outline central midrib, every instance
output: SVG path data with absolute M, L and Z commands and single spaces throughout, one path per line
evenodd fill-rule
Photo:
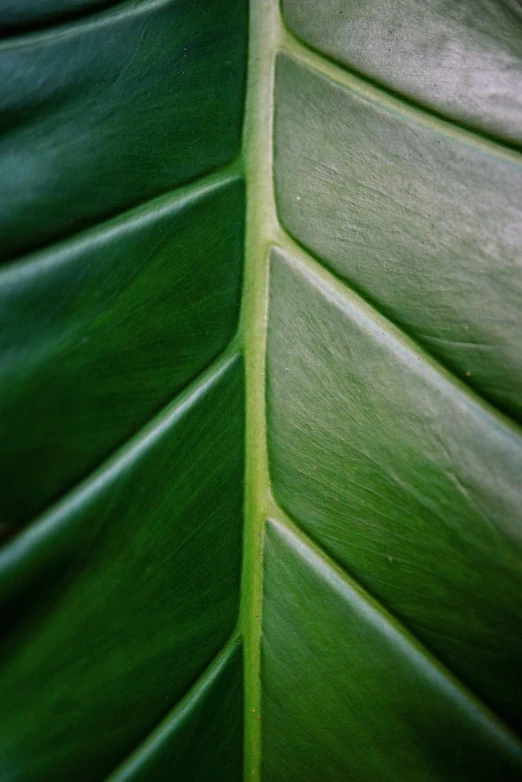
M 243 150 L 247 195 L 246 236 L 244 287 L 240 330 L 245 354 L 246 380 L 246 477 L 244 549 L 240 622 L 244 643 L 245 687 L 245 714 L 244 779 L 253 782 L 260 780 L 261 738 L 260 640 L 261 636 L 263 530 L 269 506 L 269 480 L 266 438 L 265 397 L 265 352 L 267 325 L 268 249 L 278 231 L 272 181 L 272 159 L 273 84 L 275 56 L 284 32 L 277 0 L 251 0 L 247 97 L 243 142 Z

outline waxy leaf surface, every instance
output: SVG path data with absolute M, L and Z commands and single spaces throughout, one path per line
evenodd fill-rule
M 522 356 L 519 345 L 522 328 L 522 16 L 517 0 L 127 0 L 0 0 L 0 778 L 1 782 L 387 782 L 514 782 L 522 779 Z

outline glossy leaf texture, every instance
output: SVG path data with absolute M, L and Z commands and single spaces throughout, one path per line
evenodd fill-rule
M 522 275 L 520 238 L 522 157 L 506 143 L 517 143 L 520 66 L 514 11 L 509 3 L 488 3 L 489 25 L 468 3 L 355 3 L 283 0 L 283 22 L 319 55 L 285 31 L 275 52 L 273 143 L 275 205 L 282 230 L 274 231 L 269 260 L 266 408 L 269 472 L 275 501 L 269 509 L 265 543 L 261 664 L 263 725 L 261 760 L 262 780 L 482 780 L 522 778 L 521 713 L 522 457 L 520 349 Z M 473 51 L 482 61 L 472 80 Z M 357 73 L 329 61 L 331 56 Z
M 520 10 L 515 2 L 304 0 L 202 0 L 44 0 L 39 3 L 0 1 L 0 232 L 1 523 L 0 529 L 0 779 L 9 782 L 203 782 L 334 782 L 522 780 L 522 528 L 521 197 Z
M 109 782 L 145 782 L 149 780 L 171 780 L 174 773 L 177 778 L 201 782 L 217 776 L 222 779 L 242 779 L 242 743 L 241 739 L 243 704 L 243 673 L 240 647 L 235 643 L 226 648 L 193 689 L 187 698 L 181 701 L 129 760 L 109 778 Z
M 473 139 L 456 136 L 442 124 L 433 127 L 419 116 L 368 93 L 344 87 L 283 55 L 278 59 L 276 86 L 276 189 L 281 219 L 291 233 L 355 288 L 467 382 L 520 421 L 522 417 L 522 357 L 519 349 L 521 280 L 522 158 L 475 145 Z
M 74 239 L 0 269 L 0 337 L 2 392 L 0 403 L 7 446 L 3 454 L 0 484 L 4 503 L 4 523 L 18 528 L 87 473 L 149 418 L 226 347 L 236 330 L 239 308 L 243 237 L 243 185 L 239 176 L 221 177 L 193 185 L 180 195 L 164 197 Z
M 238 152 L 241 131 L 246 33 L 245 3 L 240 0 L 197 0 L 143 0 L 137 3 L 128 1 L 74 23 L 10 39 L 0 43 L 0 113 L 0 179 L 3 183 L 0 201 L 2 248 L 0 257 L 7 258 L 62 237 L 121 212 L 230 161 Z
M 319 4 L 311 0 L 282 0 L 285 20 L 294 33 L 315 48 L 369 78 L 433 111 L 519 146 L 522 141 L 522 98 L 520 87 L 522 76 L 522 9 L 517 0 L 433 0 L 428 3 L 418 0 L 383 1 L 369 4 L 361 0 L 325 0 Z
M 118 0 L 39 0 L 38 4 L 30 0 L 0 0 L 0 31 L 4 34 L 15 33 L 21 30 L 37 29 L 52 21 L 54 23 L 64 21 L 93 12 L 102 8 L 117 4 Z
M 242 370 L 240 360 L 233 357 L 167 410 L 129 446 L 51 514 L 38 521 L 29 535 L 5 550 L 2 565 L 19 588 L 4 601 L 5 622 L 0 675 L 0 719 L 4 727 L 0 741 L 0 766 L 3 776 L 37 781 L 51 777 L 57 780 L 101 778 L 153 728 L 216 655 L 233 632 L 237 620 L 241 542 L 243 409 L 241 404 Z
M 238 331 L 243 262 L 245 197 L 241 155 L 247 36 L 247 7 L 243 1 L 148 0 L 113 4 L 59 3 L 0 5 L 0 22 L 12 25 L 0 47 L 0 138 L 2 265 L 0 269 L 1 480 L 0 559 L 0 779 L 21 782 L 124 779 L 204 779 L 215 766 L 214 779 L 241 780 L 243 763 L 242 648 L 238 625 L 243 526 L 244 460 L 244 363 Z M 204 753 L 197 746 L 202 731 L 208 737 Z
M 389 780 L 418 779 L 454 780 L 471 779 L 520 779 L 521 753 L 516 741 L 509 741 L 500 727 L 430 659 L 388 616 L 351 582 L 284 527 L 270 519 L 267 529 L 265 583 L 265 634 L 263 640 L 263 659 L 265 735 L 263 761 L 263 779 L 310 780 L 328 779 Z
M 284 508 L 365 586 L 408 625 L 420 638 L 502 713 L 520 725 L 520 700 L 515 688 L 522 649 L 520 591 L 522 572 L 522 538 L 519 525 L 522 437 L 477 403 L 357 299 L 329 287 L 317 276 L 278 252 L 272 259 L 268 368 L 268 422 L 274 492 Z

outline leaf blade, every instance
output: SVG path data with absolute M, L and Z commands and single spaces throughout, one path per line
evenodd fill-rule
M 283 778 L 290 780 L 332 780 L 419 779 L 425 776 L 439 780 L 484 779 L 519 779 L 522 759 L 520 745 L 479 708 L 432 664 L 351 584 L 337 575 L 316 553 L 278 521 L 268 520 L 265 559 L 265 601 L 263 647 L 263 709 L 264 731 L 263 778 L 269 782 Z
M 151 730 L 186 690 L 229 637 L 237 621 L 241 542 L 243 459 L 242 361 L 235 354 L 223 361 L 104 470 L 50 519 L 41 539 L 24 548 L 24 536 L 10 545 L 20 554 L 13 564 L 13 549 L 5 548 L 2 558 L 14 587 L 3 606 L 4 613 L 15 621 L 10 633 L 3 636 L 0 678 L 0 717 L 5 727 L 0 738 L 0 770 L 3 775 L 33 782 L 51 776 L 58 780 L 98 778 L 107 773 Z M 100 724 L 99 704 L 104 705 Z
M 520 725 L 519 703 L 512 686 L 519 674 L 520 620 L 518 594 L 522 576 L 521 537 L 519 519 L 522 439 L 514 427 L 506 427 L 460 391 L 408 344 L 399 342 L 388 325 L 340 284 L 335 288 L 290 255 L 276 251 L 272 260 L 267 372 L 268 443 L 273 491 L 282 508 L 422 640 L 507 720 Z

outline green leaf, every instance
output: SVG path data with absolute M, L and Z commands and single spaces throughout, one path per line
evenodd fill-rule
M 522 74 L 522 16 L 519 3 L 500 0 L 460 0 L 450 5 L 444 0 L 408 0 L 370 4 L 356 0 L 325 0 L 319 4 L 313 0 L 282 0 L 285 20 L 291 30 L 310 45 L 366 77 L 438 113 L 519 146 L 522 142 L 522 95 L 520 89 Z
M 274 494 L 284 509 L 364 586 L 409 627 L 432 650 L 501 713 L 522 728 L 521 703 L 513 687 L 522 650 L 518 629 L 522 618 L 519 598 L 521 546 L 519 522 L 522 457 L 521 436 L 478 402 L 404 337 L 341 286 L 333 287 L 293 258 L 279 254 L 272 258 L 268 352 L 268 418 L 269 448 Z M 509 659 L 503 652 L 512 644 Z
M 0 351 L 3 356 L 1 374 L 3 391 L 0 406 L 5 423 L 5 435 L 11 442 L 8 469 L 1 471 L 0 485 L 6 506 L 6 522 L 19 527 L 106 457 L 224 349 L 235 332 L 238 316 L 243 236 L 242 223 L 243 201 L 241 179 L 222 176 L 204 181 L 171 198 L 164 197 L 65 243 L 0 269 Z
M 0 674 L 1 765 L 7 778 L 71 780 L 102 778 L 154 728 L 233 634 L 238 611 L 243 459 L 242 365 L 234 354 L 201 378 L 99 471 L 5 550 L 0 566 L 12 591 L 2 602 L 4 620 L 3 662 Z
M 22 0 L 0 0 L 0 226 L 1 486 L 0 538 L 0 777 L 3 782 L 182 782 L 285 782 L 522 780 L 522 606 L 522 533 L 521 192 L 521 13 L 511 2 L 362 2 L 348 0 L 238 0 Z
M 30 0 L 0 0 L 0 29 L 2 33 L 14 33 L 20 30 L 37 29 L 46 23 L 60 21 L 82 15 L 106 6 L 115 5 L 119 0 L 41 0 L 36 4 Z
M 307 780 L 330 779 L 396 780 L 429 778 L 444 780 L 481 779 L 520 780 L 520 749 L 516 742 L 507 740 L 502 728 L 466 693 L 382 610 L 321 555 L 316 554 L 284 525 L 270 520 L 267 531 L 265 581 L 265 633 L 263 637 L 263 660 L 265 736 L 263 758 L 264 779 Z
M 146 0 L 120 3 L 113 10 L 95 14 L 82 21 L 0 42 L 0 99 L 3 133 L 0 145 L 0 229 L 2 236 L 1 258 L 8 258 L 94 224 L 228 162 L 237 154 L 241 131 L 245 42 L 245 10 L 243 0 L 212 0 L 211 4 L 189 0 Z
M 341 85 L 283 55 L 277 62 L 275 118 L 275 182 L 280 218 L 292 235 L 468 383 L 521 422 L 522 418 L 522 355 L 518 343 L 522 283 L 519 270 L 522 247 L 521 161 L 515 156 L 482 147 L 471 138 L 462 138 L 398 106 Z
M 222 779 L 240 779 L 242 774 L 242 746 L 241 735 L 243 706 L 242 689 L 243 676 L 240 646 L 235 642 L 227 646 L 187 695 L 178 704 L 146 741 L 110 778 L 110 782 L 121 782 L 169 778 L 174 767 L 180 778 L 204 780 L 215 777 L 217 768 Z

